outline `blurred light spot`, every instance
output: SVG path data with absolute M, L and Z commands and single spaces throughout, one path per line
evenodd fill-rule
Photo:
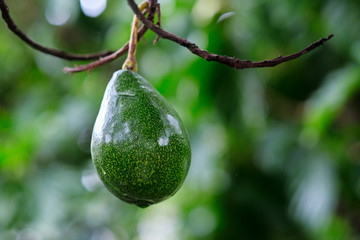
M 82 185 L 90 192 L 92 192 L 98 187 L 102 185 L 102 184 L 96 172 L 97 171 L 92 171 L 86 170 L 88 171 L 83 171 L 82 175 L 81 180 Z
M 285 163 L 287 159 L 288 152 L 293 148 L 293 144 L 295 136 L 291 128 L 283 125 L 277 126 L 271 126 L 266 133 L 262 134 L 261 144 L 258 145 L 258 151 L 257 149 L 258 156 L 257 161 L 263 170 L 270 171 L 270 172 L 274 171 L 278 171 L 284 168 L 286 164 Z
M 162 204 L 164 205 L 153 207 L 146 217 L 140 220 L 138 227 L 139 236 L 141 240 L 176 240 L 180 239 L 179 234 L 180 227 L 180 223 L 178 217 L 178 210 L 174 207 L 170 205 L 166 205 Z
M 41 234 L 33 229 L 27 228 L 26 228 L 17 234 L 16 239 L 17 240 L 41 240 L 44 238 L 40 235 Z
M 141 58 L 141 62 L 140 66 L 144 75 L 148 76 L 152 83 L 156 83 L 160 81 L 163 76 L 168 73 L 171 69 L 171 60 L 169 56 L 166 52 L 161 50 L 159 48 L 155 49 L 150 49 L 145 52 Z
M 45 14 L 47 19 L 50 24 L 58 26 L 63 25 L 67 22 L 70 17 L 70 13 L 68 12 L 58 11 L 60 12 L 55 12 L 55 13 L 47 8 Z
M 218 23 L 234 15 L 236 13 L 234 12 L 229 12 L 222 14 L 218 19 L 217 23 Z
M 193 161 L 188 176 L 188 181 L 192 183 L 190 186 L 194 192 L 198 192 L 200 193 L 221 191 L 229 186 L 229 177 L 223 170 L 221 164 L 217 162 L 221 157 L 227 143 L 227 136 L 224 128 L 220 125 L 215 125 L 203 124 L 196 138 L 192 139 L 192 158 L 197 160 Z
M 57 1 L 55 0 L 50 0 L 46 8 L 45 12 L 45 16 L 47 20 L 50 24 L 58 26 L 63 25 L 70 19 L 71 13 L 74 6 L 73 7 L 72 1 L 66 0 Z
M 202 236 L 208 235 L 210 233 L 215 229 L 216 225 L 216 219 L 213 213 L 208 209 L 204 207 L 198 207 L 191 211 L 188 222 L 189 222 L 189 226 L 194 235 L 199 237 Z
M 110 208 L 108 202 L 102 200 L 107 197 L 105 195 L 98 199 L 93 199 L 89 198 L 86 204 L 82 206 L 79 206 L 79 208 L 84 208 L 85 216 L 86 214 L 85 220 L 86 218 L 85 222 L 89 225 L 87 226 L 103 226 L 103 224 L 109 220 L 111 215 L 114 214 L 114 209 Z M 122 230 L 121 226 L 116 227 L 118 230 Z
M 192 19 L 193 17 L 195 23 L 201 26 L 203 26 L 209 24 L 215 14 L 220 10 L 221 6 L 221 1 L 215 0 L 198 0 L 195 4 L 195 5 L 192 12 Z
M 336 201 L 336 196 L 335 181 L 333 171 L 331 164 L 331 159 L 319 156 L 315 157 L 307 167 L 301 182 L 294 195 L 291 204 L 291 209 L 295 217 L 296 218 L 309 228 L 315 230 L 323 226 L 323 225 L 330 216 Z
M 98 230 L 93 233 L 90 240 L 117 240 L 117 238 L 114 233 L 110 230 L 106 228 L 104 228 L 99 230 Z
M 86 16 L 96 18 L 94 17 L 98 17 L 106 8 L 107 4 L 107 0 L 80 0 L 80 5 L 83 12 Z

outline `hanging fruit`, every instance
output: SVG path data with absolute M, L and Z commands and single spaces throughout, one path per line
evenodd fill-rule
M 183 123 L 174 109 L 154 87 L 136 72 L 137 68 L 135 57 L 137 42 L 138 19 L 134 17 L 128 56 L 122 70 L 116 71 L 107 86 L 95 124 L 92 136 L 91 151 L 94 164 L 100 178 L 109 191 L 123 201 L 134 204 L 140 207 L 146 207 L 166 199 L 175 194 L 184 181 L 189 169 L 191 156 L 191 149 L 188 135 Z M 147 9 L 147 1 L 140 5 L 140 9 Z

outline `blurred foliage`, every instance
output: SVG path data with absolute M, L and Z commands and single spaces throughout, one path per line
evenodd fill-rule
M 148 31 L 138 50 L 139 72 L 155 86 L 180 113 L 190 134 L 193 152 L 191 169 L 184 185 L 174 197 L 144 210 L 124 203 L 111 195 L 99 181 L 92 165 L 89 147 L 91 132 L 105 87 L 113 72 L 121 67 L 124 57 L 110 64 L 87 73 L 65 75 L 62 71 L 63 66 L 75 64 L 33 51 L 8 30 L 4 21 L 0 23 L 0 239 L 35 240 L 46 239 L 139 240 L 226 239 L 259 240 L 360 239 L 360 107 L 360 32 L 357 27 L 360 17 L 360 4 L 359 0 L 298 1 L 276 0 L 160 0 L 163 18 L 163 27 L 214 53 L 236 56 L 243 59 L 262 60 L 298 51 L 311 42 L 334 32 L 335 37 L 324 46 L 298 59 L 273 68 L 237 70 L 198 58 L 182 47 L 163 39 L 155 46 L 151 45 L 155 35 Z M 7 1 L 14 19 L 29 36 L 44 45 L 79 53 L 95 52 L 105 49 L 116 50 L 128 39 L 132 15 L 125 1 L 108 1 L 105 11 L 97 17 L 86 17 L 83 4 L 97 1 L 12 0 Z

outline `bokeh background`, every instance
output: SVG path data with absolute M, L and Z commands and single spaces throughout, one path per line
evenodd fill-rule
M 192 165 L 184 185 L 173 198 L 143 210 L 122 202 L 107 191 L 96 175 L 89 151 L 91 132 L 106 85 L 113 72 L 121 68 L 124 57 L 88 73 L 65 75 L 61 68 L 86 62 L 69 62 L 35 51 L 27 46 L 8 30 L 4 21 L 0 21 L 0 239 L 33 240 L 166 240 L 211 239 L 272 240 L 343 240 L 360 239 L 360 20 L 360 2 L 356 0 L 268 0 L 160 0 L 164 28 L 197 43 L 200 47 L 216 53 L 257 61 L 291 53 L 300 50 L 312 42 L 333 32 L 336 36 L 324 46 L 298 59 L 273 68 L 237 70 L 198 58 L 182 47 L 166 40 L 160 40 L 156 47 L 152 44 L 155 34 L 148 32 L 138 48 L 139 73 L 151 82 L 179 112 L 189 132 L 192 146 Z M 14 21 L 32 38 L 44 45 L 77 53 L 97 52 L 104 49 L 117 50 L 128 39 L 132 14 L 125 0 L 12 0 L 8 2 Z

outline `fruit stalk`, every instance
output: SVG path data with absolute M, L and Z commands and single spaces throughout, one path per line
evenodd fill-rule
M 136 57 L 135 59 L 137 45 L 138 33 L 138 29 L 139 21 L 138 16 L 134 15 L 132 23 L 131 33 L 129 42 L 128 55 L 122 67 L 123 70 L 130 70 L 136 72 L 137 72 L 137 66 Z M 144 12 L 143 11 L 148 8 L 148 1 L 143 1 L 139 6 L 140 11 Z

